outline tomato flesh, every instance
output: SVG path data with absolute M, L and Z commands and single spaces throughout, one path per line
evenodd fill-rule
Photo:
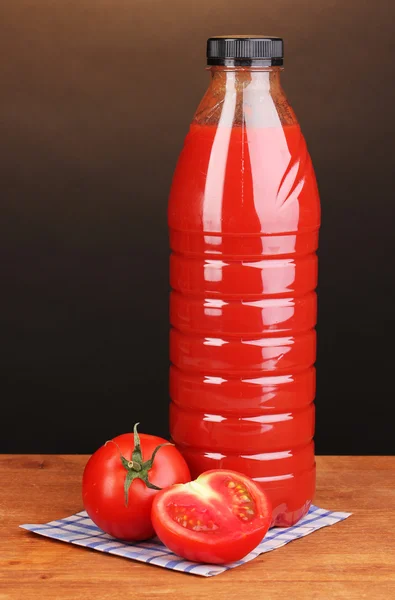
M 187 506 L 174 503 L 168 506 L 169 515 L 175 522 L 190 530 L 197 531 L 203 531 L 207 532 L 214 531 L 220 527 L 213 519 L 213 515 L 208 511 L 196 509 L 196 507 L 189 505 Z
M 151 516 L 154 528 L 158 536 L 164 544 L 177 554 L 191 561 L 221 564 L 241 559 L 251 551 L 261 542 L 271 523 L 271 507 L 267 497 L 260 487 L 247 477 L 232 471 L 217 470 L 204 473 L 195 481 L 182 485 L 176 485 L 160 492 L 154 499 Z

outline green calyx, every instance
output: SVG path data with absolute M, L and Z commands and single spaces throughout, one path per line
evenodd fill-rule
M 155 448 L 150 459 L 144 462 L 143 459 L 139 436 L 137 430 L 139 423 L 134 424 L 134 449 L 130 460 L 126 459 L 120 452 L 120 457 L 122 464 L 126 470 L 126 475 L 124 485 L 125 506 L 128 506 L 129 490 L 132 482 L 136 479 L 141 479 L 147 487 L 158 491 L 162 489 L 162 488 L 156 486 L 149 481 L 148 474 L 153 465 L 153 462 L 156 455 L 160 448 L 164 446 L 174 445 L 170 443 L 161 444 Z

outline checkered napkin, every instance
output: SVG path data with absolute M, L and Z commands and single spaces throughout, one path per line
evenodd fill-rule
M 349 517 L 351 513 L 327 511 L 312 505 L 307 515 L 294 526 L 287 528 L 273 528 L 269 530 L 264 539 L 254 550 L 241 560 L 224 565 L 199 564 L 184 560 L 170 551 L 156 538 L 144 542 L 128 543 L 118 541 L 100 530 L 88 517 L 86 512 L 80 512 L 60 520 L 50 522 L 46 524 L 25 524 L 20 527 L 41 535 L 81 546 L 178 571 L 207 577 L 216 575 L 250 561 L 263 553 L 279 548 L 294 540 L 308 535 L 321 528 L 332 525 Z

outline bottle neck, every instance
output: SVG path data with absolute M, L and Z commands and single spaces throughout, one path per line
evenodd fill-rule
M 223 125 L 228 127 L 244 125 L 249 125 L 257 127 L 270 127 L 297 123 L 295 115 L 289 104 L 282 88 L 280 78 L 283 67 L 238 67 L 212 66 L 208 68 L 211 77 L 209 86 L 198 108 L 193 121 L 195 124 L 208 125 Z
M 207 69 L 211 72 L 211 85 L 213 89 L 226 87 L 225 90 L 241 92 L 247 88 L 252 89 L 259 89 L 263 91 L 268 91 L 281 88 L 280 77 L 283 67 L 233 67 L 213 66 Z

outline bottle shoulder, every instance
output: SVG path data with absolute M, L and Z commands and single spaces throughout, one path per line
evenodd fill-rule
M 219 126 L 203 126 L 192 123 L 176 167 L 169 202 L 169 225 L 176 229 L 235 234 L 274 234 L 317 229 L 320 222 L 320 208 L 317 184 L 311 160 L 304 137 L 298 125 L 261 128 L 235 126 L 230 128 Z

